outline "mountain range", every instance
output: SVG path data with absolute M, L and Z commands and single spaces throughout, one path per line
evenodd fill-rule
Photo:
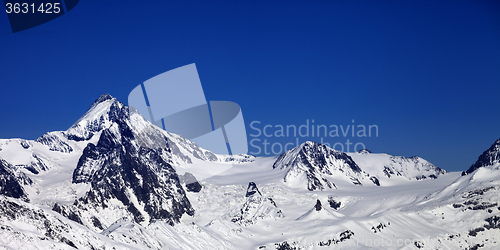
M 419 157 L 396 156 L 364 150 L 353 153 L 340 152 L 318 143 L 309 141 L 278 156 L 272 157 L 257 157 L 249 155 L 218 155 L 203 148 L 179 135 L 167 132 L 150 123 L 132 107 L 126 106 L 110 95 L 104 94 L 93 103 L 87 112 L 66 131 L 48 132 L 35 140 L 13 139 L 0 139 L 0 236 L 0 246 L 6 249 L 322 249 L 335 246 L 341 249 L 437 249 L 495 249 L 500 246 L 500 140 L 495 141 L 464 173 L 448 172 Z

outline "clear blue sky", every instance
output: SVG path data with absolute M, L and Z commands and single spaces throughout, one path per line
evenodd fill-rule
M 325 138 L 329 142 L 363 142 L 370 151 L 409 156 L 418 155 L 449 171 L 466 170 L 500 135 L 500 3 L 496 1 L 331 1 L 321 0 L 189 1 L 92 1 L 82 0 L 74 9 L 61 17 L 38 27 L 12 34 L 6 14 L 0 14 L 0 138 L 19 138 L 34 139 L 48 131 L 65 130 L 83 114 L 94 100 L 104 93 L 109 93 L 126 104 L 129 92 L 140 83 L 160 73 L 191 63 L 196 63 L 207 99 L 234 101 L 241 106 L 249 134 L 256 134 L 249 126 L 252 121 L 260 121 L 262 125 L 303 125 L 308 118 L 318 124 L 347 126 L 351 124 L 378 125 L 379 137 L 363 138 Z M 272 143 L 286 143 L 295 139 L 260 136 Z

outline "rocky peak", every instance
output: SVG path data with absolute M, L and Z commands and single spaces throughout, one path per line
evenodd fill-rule
M 343 152 L 337 151 L 326 146 L 315 142 L 307 141 L 299 146 L 284 153 L 279 157 L 273 165 L 273 169 L 288 169 L 284 179 L 285 182 L 292 183 L 302 179 L 307 179 L 307 189 L 311 191 L 316 190 L 322 190 L 326 188 L 336 188 L 335 184 L 327 179 L 328 176 L 336 176 L 346 178 L 356 185 L 361 185 L 360 178 L 362 178 L 362 172 L 358 165 L 354 162 L 350 156 Z
M 250 182 L 248 186 L 247 191 L 245 197 L 249 197 L 254 195 L 257 194 L 260 196 L 262 196 L 262 195 L 258 189 L 255 183 L 254 182 Z
M 93 104 L 92 103 L 91 108 L 105 101 L 110 100 L 118 100 L 109 94 L 105 93 L 103 94 L 99 97 L 99 98 L 95 100 Z
M 487 167 L 494 166 L 500 164 L 500 139 L 496 141 L 493 144 L 488 150 L 484 151 L 482 155 L 478 157 L 478 159 L 465 173 L 465 174 L 469 174 L 482 167 Z
M 360 154 L 371 154 L 372 152 L 370 150 L 366 149 L 362 149 L 357 152 Z
M 109 127 L 102 130 L 98 141 L 95 145 L 90 142 L 85 149 L 73 174 L 73 183 L 91 183 L 91 189 L 77 203 L 84 208 L 88 204 L 104 208 L 109 206 L 108 201 L 115 199 L 119 200 L 127 209 L 136 222 L 150 222 L 154 220 L 165 220 L 171 224 L 177 223 L 183 214 L 193 215 L 194 211 L 182 187 L 178 176 L 170 161 L 173 145 L 165 135 L 152 125 L 145 121 L 143 117 L 130 111 L 127 107 L 122 106 L 114 112 L 117 117 L 113 119 L 113 123 Z M 149 136 L 143 135 L 144 131 L 147 131 Z
M 124 105 L 115 98 L 107 94 L 103 94 L 94 102 L 86 113 L 65 132 L 68 139 L 76 141 L 83 141 L 91 139 L 95 134 L 102 130 L 110 127 L 115 121 L 122 120 L 128 116 L 129 108 Z
M 264 197 L 260 191 L 258 190 L 257 186 L 254 182 L 250 182 L 247 189 L 246 195 L 246 200 L 239 212 L 239 213 L 234 216 L 231 221 L 240 225 L 245 226 L 256 223 L 259 220 L 271 218 L 283 218 L 284 216 L 282 212 L 278 207 L 274 200 L 269 197 Z

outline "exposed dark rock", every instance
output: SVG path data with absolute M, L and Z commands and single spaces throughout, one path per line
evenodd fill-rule
M 202 188 L 202 186 L 197 180 L 195 177 L 195 176 L 188 172 L 187 172 L 183 175 L 179 175 L 179 180 L 180 178 L 181 183 L 186 185 L 186 191 L 193 192 L 200 192 Z
M 29 177 L 22 173 L 18 173 L 14 172 L 12 165 L 8 163 L 4 160 L 0 158 L 0 194 L 10 197 L 17 198 L 28 202 L 29 200 L 27 194 L 21 184 L 31 184 L 32 180 Z
M 420 241 L 415 241 L 414 244 L 418 249 L 420 249 L 424 247 L 424 243 Z
M 36 141 L 49 147 L 49 150 L 54 151 L 56 151 L 64 153 L 69 153 L 73 151 L 73 148 L 65 142 L 61 140 L 61 138 L 54 133 L 53 132 L 49 132 L 38 138 Z
M 459 208 L 463 206 L 464 206 L 467 211 L 467 209 L 472 210 L 485 210 L 489 208 L 494 207 L 498 205 L 498 203 L 494 203 L 486 202 L 478 200 L 468 200 L 461 204 L 453 204 L 454 209 L 455 208 Z
M 114 100 L 110 107 L 106 115 L 94 120 L 90 120 L 89 122 L 80 123 L 81 120 L 79 120 L 68 129 L 64 134 L 69 140 L 78 141 L 85 141 L 91 139 L 95 134 L 104 129 L 108 126 L 109 122 L 113 123 L 120 119 L 124 118 L 122 110 L 125 106 L 113 97 L 107 94 L 102 94 L 91 106 L 88 112 L 92 112 L 94 108 L 101 103 L 110 100 Z
M 478 160 L 464 173 L 469 174 L 482 167 L 485 167 L 490 166 L 496 163 L 500 162 L 500 140 L 499 138 L 488 150 L 484 151 L 482 155 L 478 157 Z
M 83 223 L 80 217 L 81 215 L 77 212 L 71 210 L 67 208 L 56 203 L 55 203 L 52 209 L 54 211 L 62 215 L 67 218 L 76 222 L 83 225 Z
M 484 202 L 478 205 L 472 206 L 474 207 L 469 207 L 469 209 L 474 210 L 485 210 L 491 207 L 495 207 L 497 204 L 498 203 L 494 203 Z
M 239 212 L 239 213 L 234 216 L 231 221 L 240 225 L 245 226 L 252 224 L 257 223 L 258 220 L 266 218 L 283 218 L 284 216 L 282 212 L 278 207 L 274 200 L 268 197 L 263 197 L 259 190 L 254 182 L 250 182 L 245 196 L 246 200 Z
M 484 220 L 489 223 L 484 226 L 484 227 L 488 229 L 500 229 L 500 217 L 498 216 L 492 216 L 494 217 L 490 217 Z
M 380 183 L 377 177 L 373 176 L 371 176 L 370 179 L 375 185 L 380 186 Z
M 369 150 L 365 148 L 366 149 L 362 149 L 358 151 L 358 153 L 363 154 L 369 154 L 373 153 Z
M 487 192 L 495 188 L 493 187 L 487 187 L 485 188 L 479 189 L 471 191 L 470 191 L 462 196 L 464 198 L 471 198 L 473 197 L 482 195 Z
M 42 171 L 47 171 L 49 168 L 46 164 L 43 159 L 37 156 L 37 155 L 33 153 L 32 156 L 34 160 L 28 164 L 26 165 L 18 165 L 22 167 L 35 174 L 39 174 Z
M 333 198 L 334 197 L 329 196 L 328 199 L 328 200 L 330 207 L 336 210 L 339 208 L 340 208 L 341 204 L 341 202 L 340 201 L 336 202 Z
M 190 192 L 194 192 L 196 193 L 201 191 L 202 187 L 200 183 L 198 182 L 193 182 L 195 183 L 190 183 L 186 185 L 186 190 Z
M 354 236 L 354 232 L 350 231 L 352 230 L 347 230 L 339 234 L 339 239 L 330 239 L 327 241 L 322 241 L 317 244 L 320 246 L 329 246 L 333 244 L 337 244 L 345 241 L 349 239 L 353 236 Z
M 319 199 L 317 199 L 317 202 L 315 206 L 316 211 L 321 211 L 322 209 L 322 205 Z
M 115 99 L 114 97 L 109 94 L 105 93 L 103 94 L 102 94 L 99 98 L 95 100 L 93 104 L 92 103 L 91 108 L 105 101 Z
M 35 227 L 37 231 L 43 233 L 47 239 L 64 243 L 76 249 L 76 244 L 62 235 L 69 233 L 72 228 L 67 224 L 54 217 L 47 214 L 41 209 L 34 209 L 29 207 L 18 201 L 11 201 L 4 197 L 0 197 L 0 215 L 8 220 L 18 220 L 26 222 Z M 6 229 L 17 233 L 21 233 L 10 227 L 2 226 L 2 229 Z
M 275 243 L 276 250 L 296 250 L 297 248 L 292 246 L 286 241 L 285 241 L 281 243 Z
M 28 149 L 32 146 L 31 143 L 23 139 L 21 141 L 20 139 L 20 144 L 24 149 Z
M 389 167 L 385 166 L 383 172 L 389 179 L 393 174 L 394 176 L 395 172 L 391 169 Z
M 484 247 L 484 244 L 477 244 L 469 248 L 467 249 L 469 250 L 476 250 L 482 247 Z
M 371 229 L 375 232 L 373 233 L 381 232 L 381 230 L 391 224 L 389 222 L 388 225 L 387 225 L 383 223 L 380 223 L 376 226 L 372 226 L 372 228 Z
M 473 237 L 477 236 L 478 231 L 479 232 L 485 231 L 485 228 L 484 227 L 480 227 L 469 231 L 469 235 L 471 236 L 475 236 Z
M 424 175 L 420 175 L 422 176 L 417 176 L 416 179 L 419 180 L 423 180 L 428 178 Z
M 262 195 L 258 189 L 255 183 L 254 182 L 250 182 L 247 188 L 247 191 L 245 197 L 249 197 L 257 193 L 260 195 Z
M 144 209 L 149 215 L 151 220 L 160 219 L 166 220 L 171 224 L 178 222 L 182 214 L 194 215 L 194 211 L 184 192 L 177 176 L 173 168 L 160 157 L 157 151 L 150 149 L 140 148 L 136 155 L 132 155 L 128 149 L 124 151 L 122 147 L 118 148 L 109 152 L 107 148 L 100 147 L 96 147 L 96 155 L 105 155 L 104 151 L 108 151 L 109 158 L 105 157 L 104 164 L 90 177 L 91 189 L 79 202 L 86 204 L 91 203 L 106 207 L 104 201 L 115 198 L 121 201 L 133 215 L 136 222 L 140 222 L 144 221 L 144 217 L 130 200 L 129 195 L 135 195 L 138 201 L 144 205 Z M 98 152 L 103 148 L 104 152 Z M 132 190 L 131 194 L 126 190 Z
M 91 221 L 94 227 L 98 228 L 102 230 L 104 230 L 105 229 L 103 225 L 102 224 L 99 219 L 94 216 L 92 216 L 91 219 Z
M 111 127 L 103 130 L 96 145 L 89 143 L 81 156 L 73 173 L 73 183 L 91 183 L 91 189 L 75 203 L 79 206 L 88 205 L 106 208 L 108 200 L 115 198 L 122 202 L 133 217 L 136 222 L 142 222 L 146 220 L 145 216 L 141 211 L 145 211 L 149 218 L 149 222 L 156 220 L 164 220 L 171 224 L 178 223 L 183 214 L 193 215 L 194 211 L 181 185 L 179 178 L 174 169 L 163 155 L 171 155 L 172 146 L 170 140 L 161 134 L 155 134 L 154 141 L 144 139 L 135 133 L 130 121 L 130 109 L 115 101 L 110 107 L 108 114 L 113 123 Z M 141 209 L 132 201 L 136 199 L 141 205 Z M 105 96 L 102 100 L 110 100 Z M 152 133 L 157 130 L 151 129 Z M 135 199 L 130 199 L 133 195 Z

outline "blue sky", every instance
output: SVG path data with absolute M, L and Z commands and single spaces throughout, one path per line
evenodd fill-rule
M 322 0 L 298 1 L 190 1 L 82 1 L 71 11 L 59 18 L 38 27 L 12 34 L 6 14 L 0 14 L 0 138 L 21 138 L 34 139 L 48 131 L 65 130 L 83 114 L 94 100 L 104 93 L 109 93 L 126 104 L 129 92 L 140 83 L 165 71 L 196 62 L 207 100 L 232 100 L 241 106 L 248 133 L 256 133 L 249 125 L 253 121 L 260 121 L 262 125 L 301 125 L 314 119 L 316 124 L 337 125 L 377 125 L 379 129 L 378 137 L 363 138 L 355 137 L 325 138 L 329 143 L 362 142 L 370 151 L 409 156 L 418 155 L 449 171 L 466 170 L 500 135 L 500 3 L 493 1 L 329 1 Z M 296 139 L 259 136 L 259 139 L 283 145 Z M 320 140 L 316 138 L 300 138 L 301 142 L 307 139 Z

